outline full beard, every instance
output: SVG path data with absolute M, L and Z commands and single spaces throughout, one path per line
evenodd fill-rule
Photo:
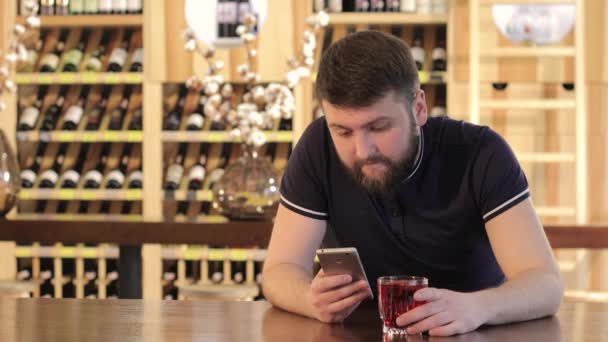
M 416 126 L 414 126 L 407 149 L 401 159 L 395 162 L 391 160 L 387 157 L 381 154 L 377 154 L 369 157 L 363 160 L 356 160 L 352 169 L 349 170 L 354 179 L 368 192 L 375 195 L 381 195 L 391 190 L 407 176 L 414 166 L 417 157 L 420 144 L 420 135 Z M 381 163 L 386 169 L 383 175 L 377 178 L 369 178 L 363 171 L 363 166 Z

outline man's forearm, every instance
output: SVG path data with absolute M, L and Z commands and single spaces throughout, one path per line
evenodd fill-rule
M 562 281 L 559 275 L 542 270 L 535 269 L 527 271 L 518 275 L 499 287 L 482 291 L 476 293 L 479 297 L 482 310 L 486 311 L 485 324 L 497 324 L 534 319 L 555 314 L 557 311 L 561 302 L 563 294 L 563 286 Z
M 285 310 L 313 318 L 312 308 L 307 297 L 309 290 L 312 277 L 312 274 L 298 265 L 292 264 L 275 264 L 264 270 L 263 275 L 263 290 L 265 298 L 269 300 L 272 304 Z

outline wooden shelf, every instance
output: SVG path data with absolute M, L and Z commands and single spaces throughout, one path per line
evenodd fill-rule
M 502 110 L 524 110 L 528 109 L 535 110 L 533 109 L 542 110 L 551 110 L 574 109 L 576 108 L 576 102 L 574 99 L 570 100 L 558 99 L 510 99 L 506 100 L 484 100 L 480 101 L 479 105 L 481 108 Z
M 527 5 L 534 4 L 534 5 L 539 4 L 575 4 L 577 0 L 519 0 L 479 0 L 479 4 L 482 5 L 508 4 L 523 4 Z
M 67 15 L 65 16 L 40 16 L 41 22 L 41 27 L 114 27 L 119 26 L 123 27 L 128 26 L 142 26 L 144 21 L 143 15 Z M 26 18 L 22 16 L 17 16 L 17 23 L 25 24 Z
M 411 24 L 415 25 L 428 24 L 447 24 L 448 19 L 448 15 L 426 14 L 398 13 L 358 13 L 335 13 L 329 14 L 329 25 L 378 25 L 401 24 Z
M 163 260 L 179 260 L 177 259 L 200 261 L 202 258 L 210 261 L 221 261 L 225 260 L 238 261 L 245 261 L 250 260 L 264 262 L 267 252 L 267 251 L 263 249 L 226 248 L 205 248 L 201 246 L 190 246 L 184 251 L 174 248 L 169 248 L 174 246 L 170 245 L 160 251 Z
M 87 259 L 93 259 L 98 258 L 99 250 L 103 248 L 103 254 L 105 258 L 119 258 L 119 248 L 114 246 L 94 247 L 79 247 L 80 250 L 78 254 L 76 253 L 77 247 L 67 246 L 62 246 L 59 250 L 59 255 L 57 255 L 57 248 L 53 246 L 39 246 L 37 253 L 34 253 L 32 246 L 17 246 L 15 250 L 15 256 L 18 258 L 30 258 L 34 256 L 43 257 L 51 257 L 58 256 L 62 258 L 72 258 L 81 257 Z
M 240 138 L 233 138 L 228 131 L 174 131 L 162 131 L 162 140 L 166 142 L 212 142 L 216 143 L 227 142 L 241 142 Z M 293 131 L 264 131 L 268 142 L 293 142 Z
M 47 132 L 37 131 L 18 131 L 16 134 L 17 141 L 23 142 L 28 141 L 61 142 L 135 142 L 143 142 L 143 131 L 93 131 L 89 132 L 85 131 L 51 131 Z
M 482 49 L 480 52 L 480 56 L 485 57 L 508 57 L 517 58 L 540 57 L 574 57 L 575 53 L 575 48 L 570 46 L 560 47 L 535 47 L 537 46 L 523 47 L 518 46 L 516 47 L 503 47 L 488 49 Z
M 422 70 L 424 71 L 419 71 L 419 80 L 421 84 L 443 84 L 448 82 L 447 79 L 448 79 L 447 72 L 441 71 L 426 71 Z M 315 83 L 317 75 L 316 72 L 311 75 L 311 80 Z
M 536 211 L 539 216 L 575 216 L 576 214 L 576 209 L 572 207 L 548 207 L 538 206 L 540 207 L 536 207 Z
M 42 221 L 75 221 L 98 222 L 110 221 L 119 222 L 140 222 L 144 221 L 142 215 L 128 215 L 106 214 L 46 214 L 24 213 L 20 213 L 16 215 L 16 220 L 21 221 L 33 221 L 37 222 Z
M 72 84 L 76 83 L 81 84 L 96 84 L 100 83 L 109 84 L 137 84 L 143 82 L 143 73 L 100 73 L 84 72 L 82 73 L 17 73 L 15 76 L 15 82 L 18 84 Z
M 164 193 L 164 200 L 187 201 L 212 201 L 213 197 L 212 191 L 207 190 L 203 190 L 195 191 L 185 190 L 169 191 L 165 190 Z
M 98 190 L 76 189 L 21 189 L 18 195 L 20 200 L 121 200 L 131 201 L 142 200 L 142 190 L 138 189 L 120 190 Z
M 517 154 L 516 152 L 517 157 L 520 162 L 537 163 L 574 163 L 576 160 L 576 156 L 572 153 L 523 153 Z

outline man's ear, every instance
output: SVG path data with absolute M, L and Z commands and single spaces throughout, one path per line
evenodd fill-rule
M 412 107 L 414 112 L 414 116 L 417 126 L 422 126 L 426 123 L 428 116 L 428 112 L 424 90 L 420 89 L 416 91 L 416 95 L 414 99 L 414 103 Z

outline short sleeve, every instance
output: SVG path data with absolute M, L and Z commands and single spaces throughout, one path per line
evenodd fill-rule
M 472 180 L 475 198 L 484 222 L 487 222 L 521 202 L 530 196 L 527 179 L 516 157 L 507 142 L 497 133 L 489 128 L 486 128 L 481 140 L 478 154 L 473 165 Z
M 323 177 L 326 173 L 324 169 L 326 154 L 326 150 L 325 146 L 327 142 L 324 126 L 325 121 L 318 119 L 309 126 L 299 140 L 292 153 L 288 161 L 286 169 L 283 175 L 280 187 L 281 201 L 282 205 L 292 211 L 308 217 L 320 220 L 328 220 L 327 198 L 325 193 Z

